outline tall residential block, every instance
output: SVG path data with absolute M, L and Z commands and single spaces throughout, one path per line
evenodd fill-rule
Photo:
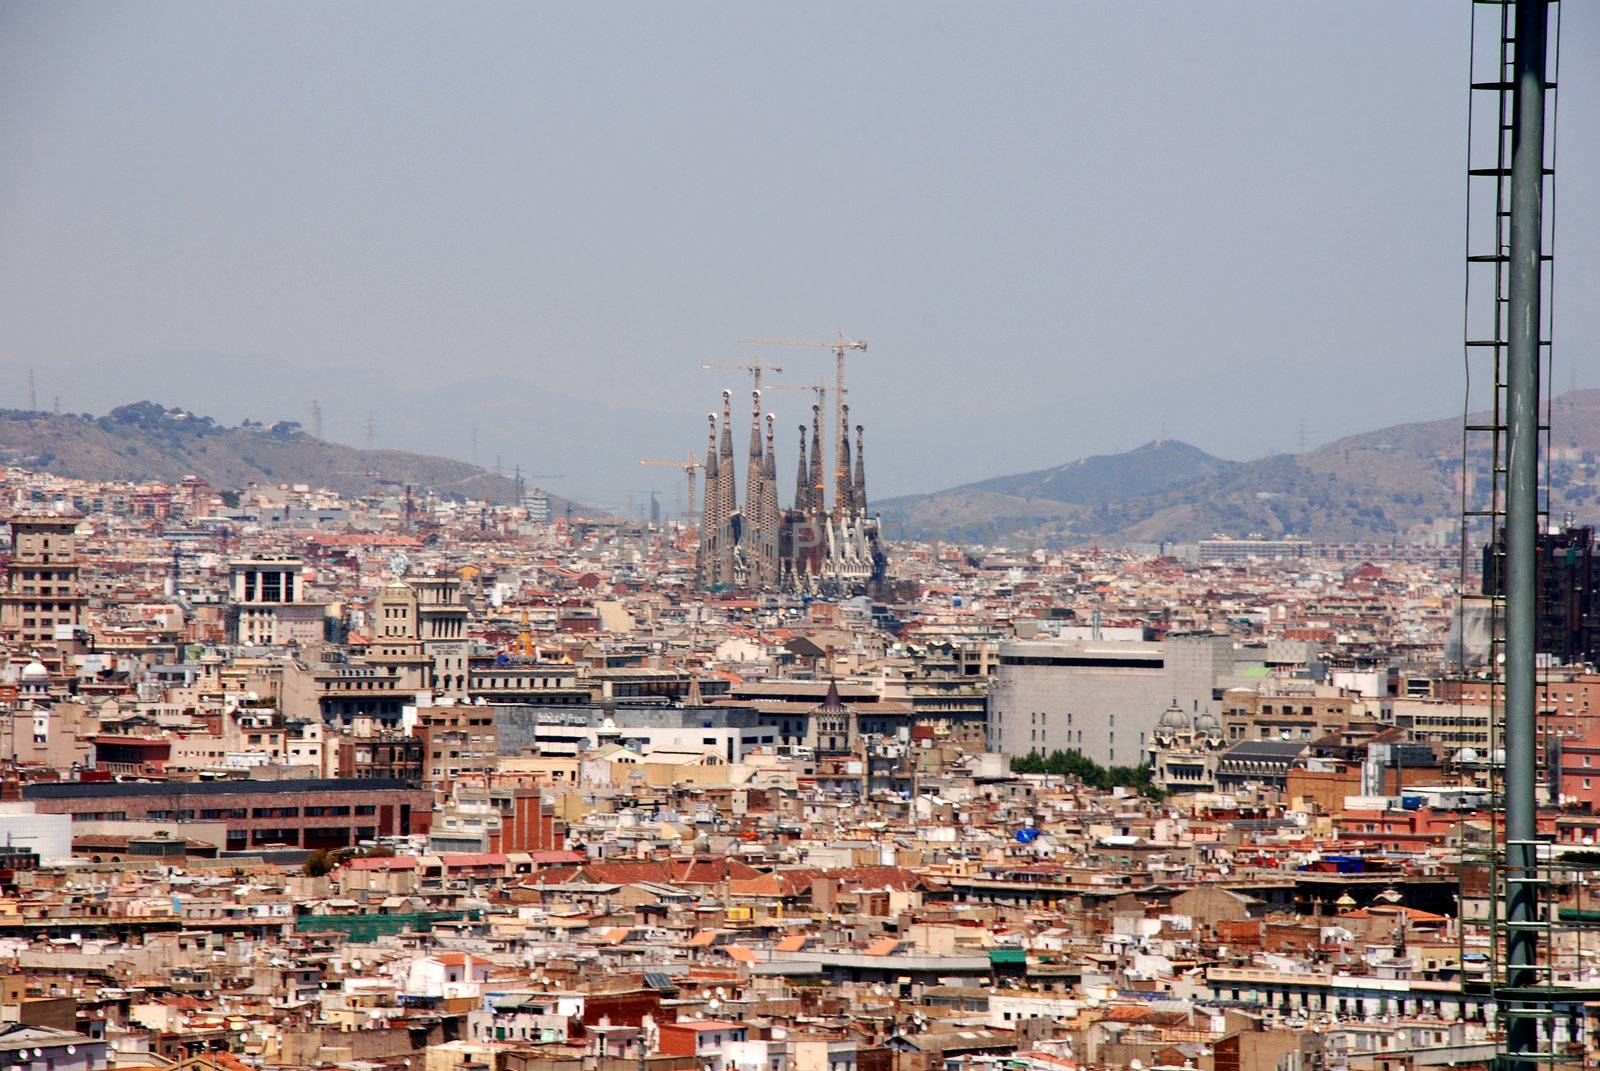
M 13 650 L 54 646 L 60 630 L 78 625 L 84 598 L 80 593 L 75 531 L 82 518 L 71 516 L 18 516 L 11 518 L 12 550 L 5 591 L 0 597 L 0 635 Z

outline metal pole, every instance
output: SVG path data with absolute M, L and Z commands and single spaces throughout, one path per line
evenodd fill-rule
M 1505 547 L 1506 607 L 1505 775 L 1507 899 L 1507 985 L 1514 989 L 1538 986 L 1538 973 L 1532 969 L 1539 955 L 1535 838 L 1537 834 L 1536 769 L 1536 569 L 1538 540 L 1542 217 L 1547 0 L 1517 0 L 1515 11 L 1507 352 L 1508 469 Z M 1513 1001 L 1506 1036 L 1513 1067 L 1532 1068 L 1533 1061 L 1516 1055 L 1538 1051 L 1537 1019 L 1514 1012 L 1529 1005 Z

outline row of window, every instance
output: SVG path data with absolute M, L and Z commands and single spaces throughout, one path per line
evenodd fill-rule
M 37 613 L 47 614 L 52 613 L 70 613 L 71 605 L 67 603 L 55 604 L 43 603 L 29 608 Z M 31 626 L 36 624 L 49 624 L 56 619 L 48 617 L 40 618 L 36 621 L 34 617 L 24 617 L 23 622 L 24 626 Z
M 248 845 L 258 846 L 272 844 L 282 844 L 296 847 L 302 843 L 302 832 L 299 828 L 284 827 L 249 830 L 230 830 L 227 834 L 227 850 L 239 850 Z M 376 836 L 376 827 L 356 827 L 352 831 L 355 840 L 370 840 Z M 319 833 L 324 836 L 333 830 L 308 831 L 308 836 L 312 833 Z
M 60 581 L 69 578 L 72 573 L 68 570 L 49 570 L 27 569 L 14 571 L 9 575 L 18 579 L 34 581 L 44 580 L 51 581 Z
M 353 814 L 370 816 L 376 814 L 376 805 L 312 805 L 303 809 L 296 807 L 220 808 L 152 810 L 147 813 L 147 819 L 178 821 L 207 820 L 284 818 L 303 817 L 344 817 Z M 80 817 L 91 820 L 105 820 L 102 815 L 89 814 Z

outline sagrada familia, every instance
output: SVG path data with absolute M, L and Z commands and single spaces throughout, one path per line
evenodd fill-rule
M 880 544 L 878 520 L 867 515 L 862 427 L 857 424 L 853 464 L 849 437 L 848 406 L 839 406 L 833 505 L 826 504 L 821 405 L 813 405 L 809 456 L 804 425 L 800 426 L 799 457 L 793 506 L 780 509 L 777 486 L 773 414 L 766 414 L 764 436 L 760 390 L 753 392 L 744 508 L 737 507 L 730 390 L 724 391 L 720 437 L 715 413 L 709 414 L 703 507 L 697 567 L 699 585 L 706 589 L 747 589 L 848 597 L 871 592 L 884 578 L 887 560 Z

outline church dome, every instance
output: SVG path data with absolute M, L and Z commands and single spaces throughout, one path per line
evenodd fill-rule
M 1189 717 L 1175 701 L 1162 713 L 1157 726 L 1158 731 L 1182 731 L 1190 729 L 1192 724 Z

